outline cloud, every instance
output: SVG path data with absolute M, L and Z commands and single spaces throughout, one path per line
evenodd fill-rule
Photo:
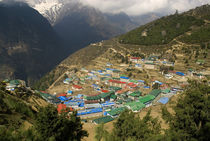
M 78 0 L 82 3 L 86 5 L 92 6 L 104 12 L 115 13 L 124 12 L 128 14 L 129 15 L 141 15 L 150 12 L 158 12 L 171 13 L 176 11 L 174 10 L 177 10 L 181 12 L 188 10 L 204 4 L 210 4 L 210 0 Z

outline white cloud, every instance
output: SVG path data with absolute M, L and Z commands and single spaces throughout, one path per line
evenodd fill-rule
M 204 4 L 210 4 L 210 0 L 78 0 L 81 2 L 86 5 L 89 5 L 94 7 L 104 12 L 116 13 L 123 12 L 127 13 L 129 15 L 139 15 L 144 14 L 150 12 L 163 11 L 161 12 L 169 13 L 173 12 L 176 10 L 180 11 L 181 12 L 188 10 Z

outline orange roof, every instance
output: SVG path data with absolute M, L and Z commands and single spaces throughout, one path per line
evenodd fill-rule
M 59 114 L 63 112 L 73 111 L 73 108 L 72 107 L 68 108 L 67 108 L 65 104 L 60 104 L 57 106 L 57 110 Z
M 101 89 L 102 92 L 104 93 L 108 93 L 110 91 Z
M 73 87 L 78 89 L 82 89 L 82 87 L 78 85 L 73 85 Z
M 58 114 L 59 113 L 66 112 L 66 105 L 64 104 L 59 104 L 57 107 Z

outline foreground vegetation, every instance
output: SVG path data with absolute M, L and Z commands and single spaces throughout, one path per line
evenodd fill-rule
M 110 134 L 104 128 L 103 124 L 98 126 L 96 129 L 96 134 L 95 138 L 99 141 L 103 140 L 108 141 L 158 141 L 166 140 L 167 141 L 179 141 L 183 140 L 192 141 L 206 141 L 210 139 L 210 118 L 209 114 L 210 110 L 210 86 L 204 83 L 200 83 L 193 81 L 191 84 L 182 95 L 180 95 L 177 105 L 173 109 L 176 114 L 170 114 L 166 108 L 162 108 L 162 116 L 165 121 L 169 124 L 169 129 L 162 131 L 160 127 L 160 123 L 157 118 L 152 118 L 149 111 L 146 116 L 141 119 L 141 118 L 137 116 L 131 111 L 126 111 L 119 116 L 118 120 L 114 124 L 114 128 Z
M 22 88 L 18 88 L 22 90 L 18 90 L 16 89 L 14 93 L 10 93 L 9 91 L 5 90 L 5 84 L 1 82 L 0 87 L 0 141 L 24 141 L 22 140 L 30 141 L 58 141 L 79 141 L 84 137 L 88 135 L 86 131 L 82 129 L 82 125 L 79 117 L 75 116 L 77 115 L 76 111 L 68 115 L 64 113 L 59 116 L 56 109 L 54 106 L 50 105 L 46 107 L 39 107 L 37 112 L 31 106 L 27 101 L 25 97 L 22 96 L 26 93 L 23 92 L 27 92 Z M 24 123 L 28 122 L 32 125 L 28 128 L 24 130 Z M 32 95 L 29 91 L 28 96 Z

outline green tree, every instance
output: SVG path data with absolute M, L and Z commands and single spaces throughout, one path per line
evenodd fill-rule
M 155 118 L 152 118 L 150 115 L 150 111 L 148 112 L 146 116 L 141 119 L 137 116 L 131 111 L 130 111 L 127 110 L 122 113 L 121 114 L 116 123 L 114 123 L 114 127 L 112 137 L 112 139 L 117 141 L 118 140 L 124 141 L 131 140 L 145 140 L 155 135 L 160 133 L 160 125 L 159 121 Z
M 36 121 L 36 125 L 35 127 L 38 132 L 39 132 L 43 139 L 44 140 L 46 140 L 50 138 L 52 139 L 64 141 L 72 140 L 76 140 L 78 141 L 82 139 L 83 137 L 88 135 L 86 131 L 82 130 L 82 125 L 79 117 L 76 116 L 76 112 L 73 112 L 70 116 L 70 117 L 66 114 L 58 115 L 58 114 L 55 108 L 51 106 L 47 106 L 49 107 L 43 108 L 41 109 L 37 116 Z
M 169 122 L 170 128 L 166 133 L 166 136 L 171 139 L 182 140 L 190 140 L 188 141 L 195 140 L 203 141 L 206 140 L 210 140 L 210 115 L 209 117 L 210 109 L 210 86 L 204 83 L 200 83 L 192 80 L 191 84 L 186 90 L 183 95 L 181 95 L 176 106 L 175 108 L 174 106 L 175 115 L 171 115 L 165 108 L 163 113 L 166 117 L 164 118 Z

